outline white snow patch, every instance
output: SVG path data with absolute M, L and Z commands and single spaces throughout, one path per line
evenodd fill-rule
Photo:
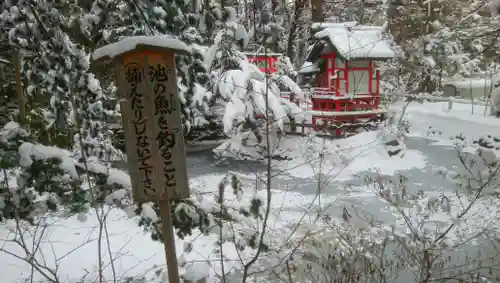
M 480 234 L 480 231 L 497 235 L 500 231 L 498 224 L 500 217 L 499 203 L 498 199 L 485 197 L 479 200 L 473 205 L 468 213 L 461 219 L 456 218 L 471 201 L 464 194 L 459 197 L 453 192 L 426 192 L 424 197 L 418 201 L 421 207 L 426 207 L 427 203 L 433 199 L 446 200 L 449 207 L 449 211 L 443 210 L 430 213 L 422 212 L 413 208 L 404 209 L 407 218 L 412 219 L 411 223 L 419 223 L 418 228 L 415 224 L 413 229 L 417 229 L 420 234 L 438 235 L 444 232 L 452 222 L 456 225 L 443 241 L 450 243 L 456 243 L 457 241 L 463 244 L 465 239 L 472 244 L 476 244 L 480 240 L 471 236 Z M 405 227 L 408 222 L 395 209 L 394 214 L 397 218 L 396 222 L 399 227 Z
M 54 268 L 57 261 L 58 275 L 62 282 L 75 282 L 84 278 L 98 278 L 96 266 L 99 232 L 99 221 L 92 209 L 85 222 L 80 222 L 78 215 L 68 218 L 48 218 L 44 220 L 47 225 L 44 236 L 37 249 L 37 259 L 47 264 L 50 268 Z M 130 219 L 126 212 L 120 209 L 111 209 L 107 215 L 107 228 L 109 232 L 109 248 L 114 256 L 114 265 L 116 273 L 119 278 L 145 276 L 148 282 L 157 282 L 156 271 L 165 272 L 165 258 L 163 244 L 159 242 L 153 242 L 148 234 L 143 232 L 142 228 L 137 225 L 137 218 Z M 177 255 L 184 264 L 180 271 L 184 278 L 201 277 L 209 274 L 211 278 L 221 272 L 220 261 L 216 252 L 219 236 L 215 234 L 203 235 L 195 230 L 193 234 L 183 239 L 176 237 L 175 243 Z M 305 195 L 292 191 L 272 190 L 272 209 L 269 221 L 269 236 L 276 244 L 287 239 L 293 226 L 301 221 L 303 215 L 309 211 L 311 202 L 315 200 L 315 194 Z M 28 264 L 6 253 L 0 253 L 0 271 L 4 282 L 20 282 L 30 277 L 31 269 Z M 217 194 L 219 182 L 224 178 L 225 174 L 209 174 L 190 179 L 190 186 L 195 193 L 202 193 L 208 197 L 202 198 L 208 203 L 204 204 L 212 208 L 215 198 L 206 194 Z M 234 244 L 227 243 L 223 244 L 226 271 L 239 267 L 239 256 L 249 258 L 251 251 L 236 251 Z M 0 238 L 7 240 L 16 235 L 10 230 L 15 228 L 15 224 L 8 221 L 0 224 Z M 25 258 L 25 253 L 16 243 L 5 241 L 2 248 Z M 113 271 L 109 265 L 109 256 L 103 256 L 104 266 L 103 277 L 113 279 Z M 326 196 L 321 198 L 324 205 L 337 204 L 338 200 L 337 196 Z M 28 247 L 32 246 L 34 231 L 27 232 L 24 239 Z M 235 195 L 228 191 L 225 197 L 228 204 L 238 202 Z M 250 190 L 239 203 L 249 205 L 249 199 L 253 194 Z M 267 191 L 260 189 L 255 192 L 259 198 L 265 199 Z M 242 175 L 243 179 L 255 183 L 256 175 Z M 34 281 L 45 282 L 44 278 L 35 271 Z M 314 219 L 314 215 L 303 218 L 302 222 L 306 225 Z M 103 249 L 107 251 L 106 240 L 103 240 Z M 153 214 L 145 212 L 147 216 L 155 219 Z M 144 205 L 143 209 L 149 210 L 149 205 Z M 191 252 L 187 252 L 186 246 L 190 246 Z M 195 263 L 210 263 L 210 268 L 204 264 Z M 110 207 L 104 206 L 106 213 Z M 41 236 L 36 233 L 36 239 Z M 208 282 L 215 282 L 209 278 Z M 219 231 L 217 227 L 213 231 Z
M 138 36 L 128 37 L 121 40 L 115 43 L 110 44 L 97 49 L 92 55 L 92 60 L 97 60 L 104 57 L 114 58 L 115 57 L 126 52 L 134 50 L 138 45 L 149 45 L 157 47 L 161 47 L 185 52 L 190 54 L 190 49 L 185 43 L 174 37 L 166 35 L 157 35 L 155 36 Z
M 186 280 L 188 280 L 192 282 L 196 282 L 199 280 L 206 278 L 210 275 L 210 266 L 206 263 L 194 263 L 186 266 L 185 273 L 183 277 Z
M 385 138 L 380 130 L 361 133 L 345 139 L 334 140 L 317 137 L 302 137 L 286 136 L 273 141 L 273 154 L 285 157 L 289 160 L 273 160 L 273 166 L 283 173 L 294 177 L 307 179 L 316 177 L 320 174 L 336 180 L 350 180 L 360 173 L 367 171 L 377 171 L 383 174 L 392 175 L 399 171 L 408 170 L 414 168 L 424 168 L 426 164 L 426 158 L 422 152 L 415 150 L 407 150 L 400 156 L 389 156 L 385 144 Z M 245 152 L 245 156 L 259 156 L 255 152 L 258 148 L 250 146 L 242 148 L 240 139 L 235 139 L 226 142 L 232 146 L 225 144 L 214 150 L 218 153 L 228 158 L 234 158 L 236 152 Z
M 60 168 L 65 172 L 71 175 L 72 178 L 78 179 L 78 174 L 75 167 L 75 163 L 72 157 L 70 152 L 59 148 L 50 146 L 46 146 L 39 144 L 33 144 L 29 142 L 25 142 L 18 148 L 19 158 L 19 164 L 23 167 L 30 167 L 34 160 L 40 161 L 45 160 L 52 158 L 59 158 L 61 161 Z
M 305 61 L 303 65 L 299 68 L 298 72 L 303 74 L 314 73 L 318 71 L 318 68 L 313 63 L 309 61 Z
M 483 88 L 487 89 L 491 88 L 493 82 L 491 79 L 483 78 L 443 78 L 442 80 L 442 84 L 445 85 L 450 84 L 455 86 L 458 88 Z
M 410 124 L 410 132 L 407 136 L 429 139 L 440 142 L 435 145 L 448 146 L 453 145 L 454 141 L 450 140 L 450 137 L 454 137 L 461 134 L 470 139 L 476 138 L 490 134 L 496 136 L 500 136 L 500 120 L 489 114 L 489 108 L 481 105 L 477 105 L 461 103 L 452 103 L 452 109 L 448 111 L 448 102 L 438 102 L 434 103 L 428 102 L 421 103 L 413 102 L 407 106 L 405 113 L 405 119 L 409 120 Z M 394 105 L 392 106 L 398 113 L 402 110 L 402 105 Z

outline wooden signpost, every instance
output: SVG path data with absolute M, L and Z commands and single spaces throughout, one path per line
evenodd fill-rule
M 187 46 L 180 41 L 167 36 L 138 36 L 127 38 L 119 42 L 105 46 L 95 51 L 92 57 L 92 68 L 108 65 L 114 70 L 114 76 L 117 86 L 120 103 L 123 127 L 125 135 L 127 156 L 129 173 L 131 177 L 134 201 L 139 203 L 148 202 L 158 202 L 160 211 L 169 279 L 169 283 L 179 283 L 179 277 L 171 209 L 168 201 L 188 198 L 190 194 L 188 186 L 188 182 L 181 113 L 181 106 L 177 91 L 177 81 L 174 54 L 190 54 Z

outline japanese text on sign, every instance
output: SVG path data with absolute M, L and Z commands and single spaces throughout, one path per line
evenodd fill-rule
M 154 96 L 154 114 L 157 121 L 158 132 L 156 139 L 160 151 L 163 164 L 163 171 L 166 188 L 167 191 L 175 190 L 177 183 L 176 169 L 173 161 L 172 154 L 177 142 L 177 135 L 180 130 L 177 125 L 173 126 L 169 125 L 168 116 L 178 109 L 177 103 L 175 95 L 167 90 L 166 84 L 172 71 L 169 66 L 162 64 L 156 64 L 149 67 L 149 75 L 150 83 L 152 83 Z
M 131 120 L 135 137 L 137 160 L 139 164 L 138 168 L 142 176 L 142 182 L 144 190 L 144 193 L 147 197 L 150 193 L 155 194 L 157 189 L 153 187 L 152 173 L 153 173 L 151 145 L 147 133 L 147 118 L 145 115 L 145 100 L 144 93 L 138 90 L 138 86 L 143 83 L 144 73 L 142 66 L 136 63 L 130 63 L 125 66 L 126 72 L 125 76 L 126 80 L 129 85 L 130 93 L 129 93 L 131 112 L 132 115 Z

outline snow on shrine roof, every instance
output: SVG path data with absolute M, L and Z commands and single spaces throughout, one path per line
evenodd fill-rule
M 190 53 L 188 46 L 183 42 L 171 36 L 165 35 L 156 35 L 154 36 L 134 36 L 125 38 L 115 43 L 110 44 L 97 49 L 93 52 L 92 56 L 92 60 L 96 60 L 107 57 L 111 59 L 126 52 L 134 50 L 137 46 L 144 45 L 164 48 L 173 50 L 181 52 L 178 53 Z
M 305 61 L 303 65 L 299 68 L 298 73 L 305 74 L 314 73 L 319 71 L 315 64 L 309 61 Z
M 348 60 L 353 59 L 359 59 L 363 58 L 367 59 L 371 58 L 376 59 L 387 59 L 397 57 L 387 40 L 382 37 L 382 33 L 385 27 L 381 26 L 373 26 L 355 25 L 355 22 L 349 22 L 347 23 L 323 23 L 317 27 L 320 28 L 324 26 L 327 27 L 315 33 L 315 37 L 319 39 L 328 38 L 331 44 L 336 48 L 340 55 Z

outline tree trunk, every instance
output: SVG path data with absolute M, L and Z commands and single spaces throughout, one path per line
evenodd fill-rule
M 294 10 L 293 17 L 290 15 L 290 29 L 287 46 L 287 55 L 292 61 L 295 55 L 294 48 L 294 42 L 295 38 L 298 28 L 298 22 L 301 15 L 301 12 L 304 7 L 305 1 L 303 0 L 295 0 Z
M 248 29 L 250 26 L 250 21 L 248 5 L 248 0 L 244 0 L 244 16 L 245 14 L 244 22 L 244 26 Z
M 311 0 L 311 7 L 312 21 L 315 22 L 323 22 L 323 8 L 324 0 Z

